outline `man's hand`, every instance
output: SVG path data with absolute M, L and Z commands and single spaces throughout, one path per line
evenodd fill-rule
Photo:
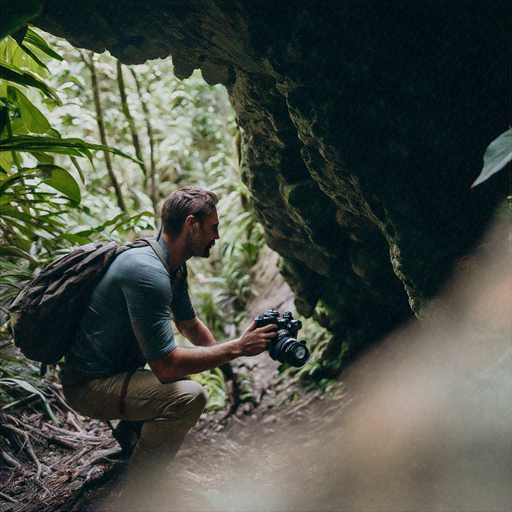
M 254 356 L 259 354 L 264 351 L 270 340 L 276 336 L 278 326 L 274 324 L 267 325 L 256 329 L 256 321 L 253 321 L 251 325 L 244 331 L 242 335 L 237 341 L 240 351 L 240 355 L 245 356 Z

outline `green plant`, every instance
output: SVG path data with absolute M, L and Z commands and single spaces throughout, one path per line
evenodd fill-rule
M 508 129 L 494 140 L 488 147 L 484 155 L 484 165 L 480 174 L 471 187 L 472 188 L 482 183 L 505 167 L 512 159 L 512 129 Z
M 220 368 L 215 369 L 197 374 L 191 375 L 191 379 L 200 384 L 207 390 L 208 398 L 206 409 L 207 411 L 211 411 L 221 409 L 224 407 L 227 401 L 227 390 L 224 377 Z
M 43 392 L 39 389 L 27 381 L 15 378 L 0 378 L 0 386 L 10 389 L 18 387 L 31 395 L 37 396 L 41 399 L 50 419 L 58 426 L 59 422 L 51 408 L 50 402 Z M 4 405 L 2 409 L 5 410 L 8 406 L 8 404 Z

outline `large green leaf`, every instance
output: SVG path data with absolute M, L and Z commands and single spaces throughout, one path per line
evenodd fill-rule
M 24 44 L 22 42 L 19 46 L 21 50 L 23 50 L 39 67 L 46 71 L 49 71 L 48 68 L 44 62 L 37 56 L 36 52 Z
M 6 173 L 10 169 L 13 162 L 12 152 L 0 152 L 0 166 L 2 170 L 2 173 Z
M 39 135 L 34 135 L 18 134 L 0 141 L 0 151 L 13 151 L 26 152 L 38 154 L 43 152 L 87 157 L 92 164 L 93 158 L 92 154 L 88 149 L 87 144 L 79 139 L 63 139 L 49 136 Z
M 65 169 L 59 166 L 51 164 L 40 164 L 33 168 L 23 168 L 14 174 L 0 177 L 0 195 L 3 197 L 10 188 L 13 192 L 13 187 L 20 182 L 26 177 L 32 177 L 37 174 L 47 185 L 62 193 L 68 198 L 77 203 L 81 202 L 81 191 L 74 177 Z M 23 183 L 22 190 L 27 191 L 34 187 Z M 28 205 L 28 199 L 23 202 Z
M 24 86 L 37 88 L 53 100 L 60 106 L 61 102 L 56 92 L 39 78 L 30 72 L 21 70 L 4 61 L 0 61 L 0 73 L 3 80 Z
M 24 44 L 28 44 L 32 45 L 40 50 L 47 55 L 59 61 L 64 61 L 63 57 L 53 50 L 37 32 L 30 27 L 29 27 L 23 41 Z
M 45 167 L 38 176 L 42 178 L 47 185 L 57 190 L 73 201 L 77 203 L 81 202 L 81 194 L 79 186 L 73 176 L 64 168 L 57 166 L 43 166 Z
M 45 72 L 49 71 L 47 66 L 44 61 L 44 59 L 50 57 L 56 60 L 62 61 L 64 59 L 48 46 L 42 37 L 33 30 L 28 28 L 24 36 L 22 41 L 18 41 L 18 47 L 27 55 Z M 16 65 L 15 60 L 9 60 L 12 64 Z M 18 67 L 26 67 L 26 60 L 25 63 Z
M 499 171 L 512 160 L 512 129 L 509 129 L 496 138 L 488 147 L 484 155 L 484 166 L 480 174 L 471 187 L 472 188 L 482 183 Z
M 38 108 L 33 105 L 30 101 L 20 90 L 16 90 L 16 94 L 20 110 L 21 116 L 28 130 L 33 133 L 44 134 L 51 134 L 54 136 L 58 136 L 58 132 L 53 129 L 47 119 Z
M 77 138 L 59 138 L 41 135 L 14 135 L 0 141 L 0 151 L 49 152 L 66 154 L 76 156 L 86 156 L 92 164 L 92 155 L 91 150 L 104 151 L 110 152 L 128 159 L 136 163 L 142 163 L 138 159 L 119 150 L 104 145 L 87 142 Z
M 44 61 L 47 58 L 45 54 L 33 46 L 27 47 L 23 44 L 20 38 L 14 39 L 14 36 L 5 38 L 0 44 L 0 51 L 3 59 L 20 72 L 22 70 L 31 72 L 37 77 L 41 78 L 49 85 L 50 80 L 46 79 L 48 69 Z
M 27 28 L 25 34 L 22 38 L 13 36 L 12 43 L 13 47 L 6 46 L 8 49 L 8 61 L 16 67 L 25 69 L 28 68 L 33 71 L 42 76 L 49 70 L 44 61 L 47 57 L 60 61 L 64 60 L 61 56 L 49 47 L 41 36 L 31 28 Z M 27 55 L 31 60 L 27 61 Z

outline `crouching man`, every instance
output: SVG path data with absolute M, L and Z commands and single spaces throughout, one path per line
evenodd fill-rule
M 140 437 L 131 456 L 129 467 L 151 471 L 166 465 L 174 458 L 190 428 L 195 425 L 204 408 L 207 399 L 204 389 L 196 382 L 186 379 L 188 375 L 211 369 L 241 356 L 252 356 L 261 353 L 276 334 L 274 325 L 257 328 L 254 323 L 238 338 L 218 345 L 206 326 L 197 318 L 188 293 L 186 261 L 192 257 L 208 257 L 218 237 L 219 220 L 216 209 L 217 197 L 211 192 L 185 187 L 171 194 L 162 207 L 162 229 L 157 241 L 158 247 L 147 246 L 129 249 L 116 258 L 96 287 L 68 353 L 62 379 L 64 394 L 73 408 L 83 415 L 102 420 L 121 419 L 120 427 L 141 425 Z M 176 345 L 171 322 L 171 312 L 179 332 L 191 341 L 194 347 L 184 348 Z M 143 369 L 147 362 L 151 370 Z

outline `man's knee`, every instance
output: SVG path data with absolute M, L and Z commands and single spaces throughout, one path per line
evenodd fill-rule
M 190 380 L 185 380 L 176 383 L 179 387 L 179 399 L 168 404 L 167 410 L 172 415 L 177 413 L 181 416 L 190 418 L 195 423 L 205 408 L 208 396 L 206 390 L 197 382 Z
M 191 410 L 195 412 L 199 416 L 203 411 L 207 403 L 208 395 L 206 391 L 203 386 L 193 380 L 188 381 L 189 387 L 188 395 L 190 400 Z

